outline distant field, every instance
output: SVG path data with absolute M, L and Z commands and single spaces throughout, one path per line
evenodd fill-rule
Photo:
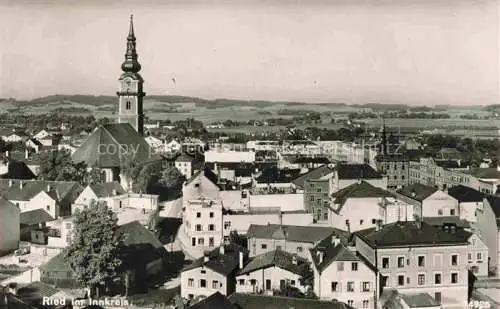
M 397 118 L 393 119 L 386 119 L 385 121 L 386 125 L 391 127 L 412 128 L 422 128 L 430 130 L 436 128 L 478 128 L 489 129 L 500 128 L 500 119 L 483 120 L 453 119 L 402 119 Z M 381 119 L 363 119 L 362 121 L 367 123 L 368 127 L 380 127 L 381 123 Z

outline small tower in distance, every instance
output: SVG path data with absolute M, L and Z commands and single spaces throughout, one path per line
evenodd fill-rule
M 118 123 L 129 123 L 140 135 L 144 135 L 144 124 L 143 103 L 143 99 L 146 94 L 143 91 L 143 87 L 144 81 L 138 72 L 141 70 L 141 66 L 138 61 L 138 55 L 136 49 L 136 38 L 134 33 L 133 16 L 131 14 L 130 21 L 129 33 L 127 37 L 127 45 L 125 59 L 121 67 L 123 72 L 119 79 L 119 91 L 117 92 L 119 104 L 118 119 Z

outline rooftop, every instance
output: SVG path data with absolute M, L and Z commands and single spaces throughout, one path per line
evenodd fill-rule
M 485 197 L 487 197 L 487 195 L 479 191 L 472 188 L 461 185 L 458 185 L 447 189 L 449 195 L 453 197 L 460 202 L 482 202 Z
M 232 303 L 237 305 L 239 309 L 291 309 L 289 308 L 298 309 L 354 309 L 354 308 L 342 302 L 330 301 L 326 301 L 307 299 L 283 297 L 246 294 L 241 294 L 235 293 L 230 296 L 229 299 Z
M 425 222 L 420 223 L 412 221 L 402 221 L 384 225 L 381 229 L 371 228 L 356 232 L 355 235 L 364 241 L 373 248 L 377 247 L 380 248 L 403 247 L 418 246 L 436 246 L 459 245 L 466 245 L 469 243 L 463 240 L 463 238 L 453 233 L 445 231 L 440 228 L 432 226 Z
M 333 173 L 333 170 L 326 165 L 323 165 L 319 167 L 311 170 L 304 174 L 300 175 L 294 179 L 293 179 L 292 183 L 298 187 L 300 188 L 304 188 L 304 185 L 307 180 L 312 179 L 317 179 L 325 176 L 329 174 Z
M 308 260 L 298 257 L 298 256 L 284 251 L 279 249 L 275 249 L 277 250 L 270 251 L 251 258 L 249 262 L 238 273 L 238 275 L 247 274 L 257 270 L 263 269 L 271 267 L 277 267 L 291 272 L 297 274 L 302 274 L 303 265 L 308 264 Z
M 238 309 L 238 307 L 231 303 L 226 296 L 225 296 L 219 293 L 221 292 L 216 292 L 208 297 L 193 305 L 187 308 L 190 309 Z
M 343 205 L 347 199 L 352 198 L 373 198 L 392 197 L 395 195 L 390 192 L 374 186 L 369 183 L 364 181 L 360 181 L 360 182 L 350 185 L 336 192 L 331 195 L 335 200 L 335 204 Z
M 338 179 L 381 179 L 382 175 L 374 169 L 368 164 L 339 164 L 336 168 L 338 175 Z
M 317 245 L 314 248 L 310 249 L 311 255 L 313 262 L 320 273 L 328 267 L 332 262 L 337 261 L 360 261 L 355 252 L 353 252 L 347 248 L 345 244 L 340 241 L 339 243 L 334 243 L 333 239 L 329 238 L 326 238 Z M 322 259 L 320 259 L 319 254 L 323 254 Z
M 39 208 L 40 209 L 36 209 L 24 212 L 21 212 L 20 217 L 20 224 L 23 225 L 35 225 L 55 220 L 48 212 L 43 209 Z
M 439 190 L 438 188 L 433 187 L 425 185 L 419 183 L 415 183 L 415 184 L 410 185 L 403 188 L 397 191 L 397 193 L 417 201 L 421 202 Z
M 114 181 L 112 182 L 103 183 L 91 184 L 89 186 L 90 188 L 98 198 L 111 197 L 111 196 L 124 194 L 126 192 L 118 181 Z
M 274 239 L 285 239 L 289 241 L 302 242 L 315 243 L 324 239 L 330 236 L 336 232 L 336 229 L 330 227 L 308 226 L 278 225 L 280 224 L 257 225 L 251 224 L 247 232 L 247 238 Z
M 235 244 L 230 244 L 228 245 L 224 245 L 224 254 L 220 254 L 220 248 L 217 248 L 208 253 L 207 252 L 208 260 L 209 261 L 205 261 L 205 257 L 202 257 L 196 260 L 189 265 L 183 268 L 183 271 L 194 269 L 201 267 L 205 267 L 210 269 L 216 272 L 226 276 L 232 273 L 236 270 L 239 265 L 239 254 L 241 251 L 245 255 L 247 255 L 247 249 Z

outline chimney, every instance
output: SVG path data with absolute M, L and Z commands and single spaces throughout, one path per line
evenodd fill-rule
M 17 295 L 17 283 L 13 282 L 8 284 L 8 289 L 9 293 L 14 294 L 12 295 Z
M 25 151 L 25 159 L 28 159 L 29 157 L 29 152 L 27 148 Z
M 219 253 L 220 255 L 224 255 L 225 253 L 225 248 L 223 243 L 219 248 Z
M 23 181 L 20 181 L 19 184 L 20 189 L 23 189 L 24 185 Z
M 47 184 L 46 190 L 49 191 L 51 190 L 51 185 L 49 184 Z
M 9 187 L 12 187 L 13 185 L 13 180 L 10 179 L 9 182 Z
M 293 265 L 297 265 L 297 257 L 294 255 L 292 258 L 292 263 Z
M 243 257 L 244 259 L 243 253 L 241 250 L 239 253 L 239 269 L 243 269 Z
M 115 189 L 112 190 L 112 195 L 115 196 L 117 195 L 117 190 Z
M 411 196 L 414 197 L 416 196 L 416 193 L 414 189 L 411 191 Z
M 319 260 L 319 263 L 322 263 L 323 261 L 323 252 L 321 251 L 317 251 L 317 256 Z

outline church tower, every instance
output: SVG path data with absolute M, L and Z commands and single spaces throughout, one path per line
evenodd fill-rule
M 131 14 L 129 33 L 127 39 L 127 47 L 124 61 L 121 67 L 123 72 L 119 79 L 119 90 L 117 93 L 119 101 L 118 123 L 129 123 L 140 135 L 144 135 L 144 129 L 143 98 L 145 94 L 143 91 L 143 85 L 144 81 L 138 72 L 141 70 L 141 66 L 138 61 L 138 56 L 136 50 L 136 40 L 134 32 L 133 17 Z

